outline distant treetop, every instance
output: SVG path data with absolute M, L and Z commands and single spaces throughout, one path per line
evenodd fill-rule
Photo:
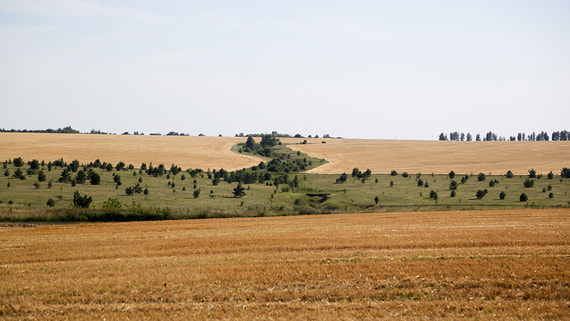
M 38 130 L 34 130 L 22 129 L 24 130 L 18 129 L 12 129 L 8 130 L 3 128 L 1 130 L 0 128 L 0 132 L 11 132 L 32 133 L 57 133 L 76 134 L 80 133 L 79 131 L 74 129 L 70 126 L 63 127 L 65 128 Z
M 547 133 L 543 131 L 537 134 L 538 133 L 533 132 L 529 134 L 520 133 L 516 136 L 510 136 L 508 139 L 504 137 L 498 136 L 497 134 L 490 131 L 483 136 L 483 137 L 479 134 L 476 135 L 476 141 L 544 141 L 548 141 L 551 139 L 553 141 L 566 141 L 570 140 L 570 131 L 565 130 L 561 131 L 553 131 L 550 137 Z M 469 133 L 465 134 L 456 132 L 452 132 L 448 135 L 440 132 L 439 139 L 441 141 L 471 141 L 473 136 Z

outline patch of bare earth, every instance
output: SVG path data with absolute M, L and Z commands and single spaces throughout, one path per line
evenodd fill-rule
M 309 144 L 297 144 L 303 139 L 287 139 L 286 142 L 292 143 L 291 148 L 308 154 L 314 157 L 326 159 L 329 163 L 310 170 L 309 173 L 330 174 L 350 173 L 354 167 L 362 170 L 369 169 L 374 173 L 389 173 L 393 170 L 400 172 L 406 171 L 410 173 L 447 173 L 452 170 L 458 173 L 483 173 L 503 174 L 510 170 L 517 174 L 528 174 L 529 169 L 534 168 L 537 172 L 546 174 L 551 171 L 558 174 L 562 168 L 570 166 L 570 141 L 540 142 L 467 142 L 433 141 L 381 140 L 339 139 L 308 139 Z
M 51 161 L 62 158 L 69 162 L 76 159 L 83 163 L 88 163 L 99 159 L 103 162 L 132 164 L 138 169 L 142 163 L 164 164 L 168 168 L 173 164 L 180 166 L 184 169 L 189 168 L 234 170 L 253 166 L 259 164 L 260 159 L 231 152 L 231 147 L 239 143 L 245 142 L 245 138 L 227 137 L 163 136 L 109 135 L 17 133 L 0 133 L 0 161 L 21 157 L 26 161 L 34 159 Z
M 442 319 L 556 320 L 569 318 L 570 290 L 570 211 L 566 209 L 526 209 L 455 212 L 391 213 L 206 220 L 41 226 L 0 226 L 0 316 L 7 320 L 63 320 L 90 319 L 94 320 L 159 319 L 177 320 L 292 319 L 322 320 L 403 319 L 417 320 Z

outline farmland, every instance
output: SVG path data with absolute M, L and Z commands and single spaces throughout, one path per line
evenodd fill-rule
M 303 319 L 312 320 L 413 319 L 522 319 L 527 320 L 568 319 L 570 296 L 570 210 L 570 180 L 560 173 L 570 159 L 568 142 L 428 142 L 309 139 L 305 145 L 289 137 L 273 150 L 274 158 L 256 156 L 235 144 L 244 142 L 246 138 L 28 134 L 0 134 L 0 154 L 4 173 L 0 177 L 0 318 L 8 320 L 73 320 L 77 319 L 110 320 Z M 79 208 L 75 194 L 91 200 L 87 208 Z M 243 182 L 243 195 L 233 194 Z M 116 222 L 147 219 L 160 221 Z M 238 171 L 222 173 L 221 168 Z M 268 169 L 279 164 L 277 172 Z M 85 221 L 114 223 L 76 223 Z
M 568 318 L 569 289 L 570 213 L 567 209 L 522 209 L 511 210 L 381 213 L 177 221 L 57 225 L 5 224 L 0 227 L 0 314 L 6 320 L 134 319 L 138 320 L 267 319 L 349 320 L 374 319 L 512 319 L 539 320 Z
M 329 163 L 311 170 L 310 173 L 331 174 L 339 174 L 352 171 L 353 167 L 370 169 L 375 173 L 389 173 L 392 169 L 400 172 L 445 174 L 452 170 L 458 173 L 486 173 L 501 174 L 509 170 L 518 175 L 525 175 L 528 169 L 534 168 L 540 173 L 556 172 L 567 166 L 570 159 L 570 141 L 544 142 L 458 142 L 348 139 L 306 139 L 308 144 L 299 144 L 305 139 L 285 138 L 283 142 L 293 148 L 317 158 L 326 159 Z M 259 158 L 230 152 L 231 147 L 247 139 L 243 137 L 138 136 L 126 135 L 37 134 L 33 133 L 0 133 L 0 160 L 18 157 L 50 161 L 61 158 L 69 162 L 75 159 L 86 164 L 97 159 L 115 164 L 121 161 L 134 164 L 137 168 L 142 162 L 169 165 L 173 163 L 184 168 L 200 168 L 204 170 L 222 168 L 232 170 L 250 167 L 260 162 Z

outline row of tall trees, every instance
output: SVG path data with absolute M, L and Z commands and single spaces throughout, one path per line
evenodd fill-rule
M 550 141 L 548 140 L 557 141 L 566 141 L 570 140 L 570 132 L 565 130 L 562 131 L 555 131 L 549 136 L 547 132 L 541 131 L 543 132 L 537 133 L 533 132 L 529 134 L 522 133 L 518 133 L 517 136 L 510 136 L 508 139 L 504 137 L 499 136 L 495 133 L 490 131 L 483 136 L 477 133 L 474 140 L 471 133 L 464 134 L 466 133 L 452 132 L 448 135 L 440 132 L 439 139 L 441 141 L 488 141 Z

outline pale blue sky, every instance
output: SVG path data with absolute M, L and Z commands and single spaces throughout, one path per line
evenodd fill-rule
M 210 135 L 276 131 L 294 134 L 389 139 L 436 139 L 440 132 L 460 131 L 483 134 L 490 130 L 505 136 L 519 132 L 569 130 L 570 113 L 570 1 L 152 1 L 0 0 L 0 127 L 26 129 L 56 128 L 70 125 L 82 131 L 99 130 L 118 133 L 137 130 L 145 133 L 174 131 Z

